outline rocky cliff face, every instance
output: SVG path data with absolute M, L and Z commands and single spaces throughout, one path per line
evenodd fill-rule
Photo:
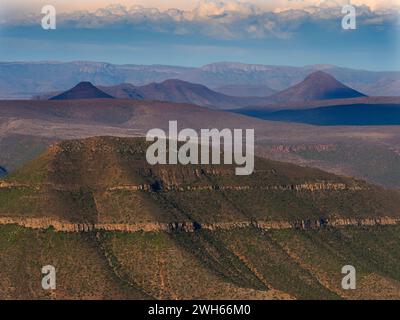
M 126 185 L 120 185 L 107 188 L 107 191 L 111 192 L 116 191 L 128 191 L 132 192 L 139 191 L 154 191 L 155 187 L 159 191 L 178 191 L 182 192 L 189 191 L 230 191 L 260 190 L 299 191 L 307 191 L 311 192 L 324 191 L 338 191 L 342 190 L 357 191 L 367 190 L 366 186 L 350 185 L 343 183 L 324 182 L 295 184 L 287 185 L 266 185 L 258 187 L 247 185 L 220 185 L 216 184 L 212 185 L 190 186 L 184 186 L 178 183 L 174 184 L 169 182 L 165 183 L 162 180 L 157 183 L 157 188 L 152 184 Z M 0 181 L 0 189 L 17 189 L 28 188 L 37 190 L 46 189 L 50 189 L 60 191 L 76 190 L 76 186 L 67 187 L 62 185 L 46 184 L 34 185 Z
M 294 153 L 308 151 L 323 152 L 336 150 L 336 145 L 334 144 L 320 144 L 308 145 L 304 144 L 296 145 L 287 145 L 282 144 L 278 145 L 274 145 L 269 147 L 270 151 L 278 153 Z
M 81 232 L 106 231 L 113 231 L 130 233 L 135 232 L 165 232 L 169 233 L 178 232 L 195 232 L 199 230 L 207 230 L 211 231 L 224 230 L 231 230 L 249 228 L 255 228 L 266 231 L 271 230 L 287 230 L 291 229 L 304 230 L 316 229 L 330 227 L 365 226 L 384 226 L 400 224 L 400 218 L 385 217 L 373 218 L 354 219 L 344 218 L 322 218 L 315 220 L 310 219 L 304 220 L 282 221 L 243 221 L 208 224 L 202 224 L 195 222 L 188 221 L 168 223 L 151 222 L 145 223 L 123 224 L 108 224 L 98 223 L 94 224 L 82 223 L 73 223 L 47 218 L 0 217 L 0 225 L 18 225 L 26 228 L 37 229 L 47 229 L 52 228 L 60 232 Z

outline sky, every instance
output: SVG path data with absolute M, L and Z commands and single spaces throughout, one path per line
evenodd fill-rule
M 101 61 L 122 64 L 161 64 L 191 66 L 199 66 L 218 61 L 234 61 L 257 64 L 301 66 L 315 64 L 333 64 L 346 67 L 373 70 L 400 70 L 399 60 L 400 52 L 400 0 L 224 0 L 54 0 L 0 0 L 0 61 L 39 61 L 48 60 L 67 61 L 80 60 Z M 44 30 L 41 26 L 41 7 L 47 4 L 54 5 L 57 11 L 57 30 Z M 341 23 L 343 16 L 342 7 L 350 2 L 356 8 L 357 30 L 343 30 Z
M 117 3 L 127 6 L 142 5 L 157 8 L 163 10 L 171 8 L 177 8 L 187 10 L 194 9 L 198 3 L 198 0 L 114 0 L 86 0 L 82 1 L 72 0 L 2 0 L 3 7 L 10 9 L 15 8 L 19 10 L 23 9 L 28 10 L 34 10 L 37 8 L 47 4 L 53 4 L 58 7 L 61 11 L 82 10 L 93 10 Z M 267 9 L 288 8 L 302 8 L 312 5 L 317 5 L 322 2 L 319 0 L 252 0 L 250 1 L 246 1 Z M 373 9 L 381 7 L 389 8 L 399 4 L 399 0 L 354 0 L 350 2 L 356 5 L 364 4 Z

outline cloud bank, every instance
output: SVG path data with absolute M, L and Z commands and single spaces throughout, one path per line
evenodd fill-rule
M 36 14 L 0 15 L 0 60 L 10 61 L 21 60 L 59 60 L 64 61 L 79 60 L 104 61 L 116 63 L 165 64 L 197 66 L 219 61 L 238 61 L 250 63 L 285 65 L 333 64 L 356 68 L 380 70 L 400 70 L 400 30 L 399 17 L 400 7 L 381 7 L 372 5 L 392 1 L 351 0 L 351 3 L 357 3 L 357 30 L 343 30 L 341 26 L 343 4 L 350 0 L 252 0 L 247 1 L 227 0 L 203 0 L 190 7 L 178 5 L 170 9 L 163 9 L 159 6 L 131 6 L 117 5 L 97 7 L 93 10 L 58 10 L 56 30 L 46 31 L 40 27 L 40 10 L 36 10 Z M 156 0 L 147 0 L 154 5 Z M 168 3 L 177 4 L 177 0 Z
M 162 10 L 140 6 L 129 7 L 117 4 L 98 9 L 94 11 L 76 11 L 68 13 L 62 13 L 58 15 L 58 27 L 63 28 L 88 29 L 120 28 L 125 30 L 131 28 L 136 30 L 177 35 L 199 35 L 221 40 L 278 38 L 283 39 L 289 39 L 306 25 L 313 25 L 324 29 L 340 29 L 342 16 L 341 10 L 343 4 L 348 3 L 348 0 L 325 0 L 316 5 L 311 3 L 300 9 L 292 9 L 278 8 L 272 11 L 252 3 L 235 0 L 201 0 L 193 10 L 186 10 L 174 9 Z M 368 26 L 375 26 L 378 31 L 387 28 L 398 27 L 400 7 L 373 10 L 366 5 L 360 5 L 356 7 L 359 27 Z M 42 16 L 32 14 L 22 17 L 5 19 L 2 25 L 11 26 L 28 26 L 38 24 Z

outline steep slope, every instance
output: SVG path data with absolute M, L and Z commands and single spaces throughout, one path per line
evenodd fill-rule
M 89 82 L 81 82 L 71 89 L 65 92 L 51 98 L 49 100 L 71 100 L 92 99 L 112 99 L 113 97 L 100 90 L 93 85 Z
M 305 78 L 305 80 L 298 84 L 285 90 L 273 95 L 270 97 L 274 102 L 283 103 L 306 101 L 341 99 L 345 99 L 365 96 L 365 95 L 344 85 L 328 74 L 322 71 L 318 71 L 311 74 Z

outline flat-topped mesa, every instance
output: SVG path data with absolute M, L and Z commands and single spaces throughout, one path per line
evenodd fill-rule
M 39 157 L 13 173 L 0 183 L 0 196 L 8 201 L 0 201 L 0 217 L 18 217 L 56 220 L 74 225 L 93 226 L 97 228 L 112 228 L 116 226 L 124 230 L 149 229 L 189 229 L 245 224 L 273 222 L 291 224 L 297 221 L 313 221 L 317 224 L 323 221 L 349 221 L 390 218 L 396 219 L 400 217 L 400 199 L 398 191 L 388 190 L 354 179 L 338 176 L 316 169 L 256 158 L 254 174 L 247 176 L 236 176 L 234 165 L 149 165 L 146 160 L 146 149 L 150 144 L 143 138 L 96 137 L 82 140 L 65 141 L 53 146 Z M 153 223 L 162 227 L 149 227 Z

